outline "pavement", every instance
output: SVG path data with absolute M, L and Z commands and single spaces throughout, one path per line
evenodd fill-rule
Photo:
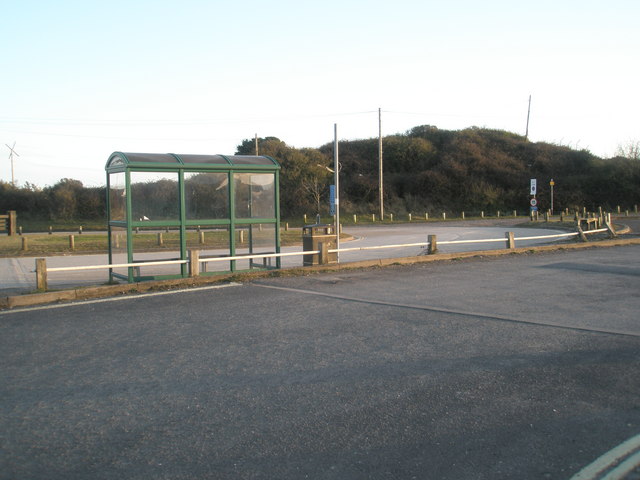
M 597 249 L 538 253 L 255 280 L 246 284 L 193 290 L 0 312 L 0 479 L 364 479 L 568 479 L 604 453 L 640 433 L 640 295 L 640 245 Z

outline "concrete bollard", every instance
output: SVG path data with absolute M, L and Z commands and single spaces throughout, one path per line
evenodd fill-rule
M 375 222 L 375 214 L 372 214 L 372 222 Z
M 484 218 L 484 211 L 481 211 L 481 218 Z
M 22 251 L 28 251 L 28 238 L 24 236 L 22 238 Z
M 355 213 L 353 216 L 353 220 L 354 224 L 357 223 L 357 216 Z
M 427 253 L 430 254 L 436 254 L 438 250 L 437 245 L 437 235 L 428 235 L 428 242 L 429 244 Z
M 465 213 L 463 210 L 461 213 L 461 217 L 464 221 L 465 217 Z
M 442 219 L 445 220 L 446 220 L 446 212 L 442 212 Z
M 74 235 L 69 235 L 69 248 L 72 250 L 76 249 L 75 248 L 75 240 Z
M 390 218 L 390 221 L 393 222 L 393 214 L 391 214 L 393 213 L 389 214 Z
M 37 290 L 42 291 L 47 291 L 47 275 L 46 258 L 37 258 L 35 266 L 36 266 L 36 284 Z
M 189 249 L 189 276 L 194 277 L 199 276 L 200 272 L 199 254 L 199 250 L 195 249 Z
M 412 215 L 410 212 L 408 215 L 408 221 L 411 222 L 412 220 Z
M 497 214 L 497 218 L 500 218 L 501 214 L 501 213 L 498 209 Z
M 429 218 L 429 214 L 427 213 L 425 213 L 425 220 L 427 220 L 428 222 Z
M 514 232 L 507 232 L 505 233 L 506 243 L 506 248 L 509 249 L 514 249 L 515 247 L 515 237 Z

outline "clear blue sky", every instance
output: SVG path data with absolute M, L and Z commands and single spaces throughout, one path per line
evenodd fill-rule
M 337 122 L 340 139 L 377 137 L 377 108 L 383 109 L 383 134 L 402 133 L 415 125 L 430 124 L 447 130 L 475 126 L 502 129 L 525 134 L 528 97 L 532 95 L 530 139 L 587 149 L 602 157 L 611 157 L 618 146 L 640 138 L 636 117 L 639 107 L 640 2 L 636 0 L 588 1 L 559 0 L 517 1 L 414 0 L 236 1 L 43 1 L 23 0 L 0 3 L 2 26 L 0 30 L 0 180 L 11 180 L 8 145 L 16 144 L 15 175 L 18 183 L 52 184 L 64 177 L 76 178 L 91 186 L 105 184 L 104 164 L 112 151 L 232 154 L 244 138 L 275 136 L 295 147 L 316 147 L 333 140 L 333 124 Z

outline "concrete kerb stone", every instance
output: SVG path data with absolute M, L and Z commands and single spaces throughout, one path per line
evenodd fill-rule
M 255 279 L 282 276 L 304 275 L 335 271 L 382 267 L 396 265 L 406 265 L 480 257 L 495 257 L 508 255 L 555 251 L 635 245 L 640 245 L 640 238 L 629 238 L 623 239 L 619 238 L 583 243 L 568 243 L 539 246 L 519 247 L 512 249 L 503 249 L 448 253 L 371 260 L 304 267 L 294 267 L 275 270 L 224 274 L 212 276 L 204 276 L 158 281 L 150 281 L 128 284 L 108 285 L 78 288 L 74 289 L 12 296 L 0 297 L 0 309 L 8 309 L 53 303 L 90 299 L 191 287 L 235 281 L 240 282 L 247 282 Z

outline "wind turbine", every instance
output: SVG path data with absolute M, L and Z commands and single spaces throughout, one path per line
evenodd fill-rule
M 14 166 L 13 157 L 14 155 L 18 157 L 19 157 L 19 155 L 15 150 L 15 146 L 16 142 L 14 140 L 14 143 L 12 147 L 6 144 L 5 145 L 10 151 L 9 158 L 11 162 L 11 169 L 12 185 L 15 186 L 14 171 Z

